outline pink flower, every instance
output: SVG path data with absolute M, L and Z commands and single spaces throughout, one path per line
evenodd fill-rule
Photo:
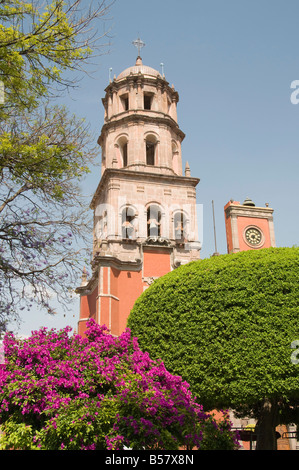
M 22 414 L 24 422 L 32 425 L 35 433 L 36 445 L 46 449 L 54 441 L 59 449 L 83 449 L 94 450 L 103 445 L 108 449 L 122 449 L 125 445 L 130 446 L 134 441 L 146 448 L 163 445 L 163 428 L 167 428 L 169 438 L 173 439 L 177 446 L 185 442 L 183 433 L 188 434 L 188 439 L 194 446 L 198 446 L 202 437 L 196 430 L 196 426 L 208 418 L 201 407 L 192 396 L 188 384 L 179 377 L 169 373 L 161 361 L 152 361 L 148 354 L 141 351 L 136 338 L 131 338 L 130 330 L 126 330 L 118 339 L 109 334 L 107 328 L 97 325 L 94 320 L 89 320 L 86 338 L 70 334 L 72 329 L 68 328 L 59 331 L 43 329 L 33 332 L 31 337 L 21 342 L 17 340 L 9 333 L 4 340 L 6 364 L 0 368 L 0 422 L 5 423 L 8 418 L 12 419 Z M 110 430 L 106 437 L 101 436 L 102 419 L 111 407 Z M 90 441 L 82 441 L 82 436 L 90 436 Z

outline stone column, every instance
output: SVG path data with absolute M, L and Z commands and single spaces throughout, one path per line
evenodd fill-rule
M 108 109 L 107 118 L 110 119 L 113 113 L 113 94 L 111 90 L 108 93 Z
M 142 83 L 142 79 L 140 75 L 137 80 L 137 89 L 136 104 L 136 108 L 139 109 L 143 109 L 143 98 Z
M 276 247 L 275 235 L 274 230 L 274 226 L 273 217 L 270 217 L 268 223 L 269 223 L 269 227 L 270 241 L 272 247 Z
M 112 93 L 113 91 L 113 100 L 112 107 L 113 109 L 112 108 L 113 115 L 119 114 L 118 113 L 118 99 L 117 92 L 116 88 L 113 88 Z
M 134 90 L 134 82 L 133 78 L 129 78 L 128 82 L 129 86 L 129 110 L 134 109 L 136 109 L 136 96 Z
M 233 247 L 232 251 L 234 252 L 238 252 L 240 251 L 239 240 L 238 229 L 237 220 L 237 216 L 235 215 L 231 215 L 231 223 L 232 239 L 232 243 Z
M 177 98 L 174 94 L 171 99 L 172 99 L 170 110 L 170 115 L 177 123 Z

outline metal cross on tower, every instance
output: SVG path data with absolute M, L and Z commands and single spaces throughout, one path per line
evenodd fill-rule
M 140 52 L 141 48 L 145 46 L 145 43 L 139 38 L 135 40 L 131 43 L 138 49 L 138 57 L 140 57 Z

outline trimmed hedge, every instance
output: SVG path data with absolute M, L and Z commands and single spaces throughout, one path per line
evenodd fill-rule
M 128 319 L 128 326 L 138 339 L 141 349 L 148 351 L 153 359 L 161 358 L 169 371 L 180 376 L 190 384 L 191 389 L 206 409 L 237 406 L 242 403 L 252 405 L 266 398 L 299 399 L 299 365 L 291 361 L 291 343 L 299 338 L 299 247 L 289 248 L 272 248 L 220 256 L 189 263 L 156 280 L 137 300 Z

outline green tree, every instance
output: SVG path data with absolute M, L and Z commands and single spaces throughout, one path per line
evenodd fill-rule
M 112 1 L 107 5 L 105 0 L 101 0 L 94 9 L 82 0 L 65 1 L 61 0 L 51 0 L 44 2 L 37 0 L 27 1 L 17 0 L 0 2 L 0 80 L 4 83 L 5 93 L 5 103 L 0 108 L 0 122 L 14 114 L 19 114 L 21 110 L 30 111 L 40 105 L 40 99 L 56 96 L 58 92 L 78 85 L 78 81 L 91 57 L 103 50 L 102 40 L 108 33 L 98 34 L 96 28 L 99 19 L 105 19 Z M 70 72 L 80 72 L 77 76 Z
M 59 0 L 44 2 L 37 0 L 30 2 L 18 0 L 14 2 L 0 2 L 0 79 L 4 86 L 4 103 L 0 104 L 0 321 L 2 329 L 7 320 L 18 319 L 22 310 L 36 302 L 50 313 L 54 313 L 49 301 L 58 295 L 61 302 L 70 300 L 70 294 L 82 269 L 83 256 L 78 254 L 78 246 L 89 230 L 90 220 L 86 212 L 86 203 L 79 186 L 83 177 L 87 174 L 97 152 L 92 144 L 88 125 L 82 120 L 70 115 L 66 108 L 55 105 L 55 98 L 68 89 L 77 86 L 91 58 L 103 50 L 102 35 L 96 32 L 97 21 L 106 17 L 109 6 L 102 0 L 93 11 L 80 0 L 68 2 Z
M 221 256 L 190 263 L 177 269 L 156 281 L 137 300 L 128 319 L 128 326 L 138 338 L 141 348 L 148 351 L 153 359 L 161 358 L 170 372 L 181 375 L 189 383 L 193 392 L 207 410 L 225 407 L 232 409 L 240 416 L 254 417 L 257 421 L 257 449 L 276 449 L 275 427 L 279 424 L 298 423 L 299 375 L 298 362 L 295 357 L 295 347 L 299 338 L 298 314 L 299 274 L 299 248 L 273 248 Z
M 50 313 L 54 312 L 50 304 L 50 298 L 58 295 L 60 301 L 66 305 L 69 301 L 71 292 L 82 269 L 82 258 L 88 255 L 82 249 L 80 254 L 78 244 L 90 231 L 90 219 L 87 213 L 86 203 L 78 184 L 88 170 L 88 163 L 92 161 L 96 151 L 86 152 L 89 140 L 88 128 L 84 123 L 74 117 L 70 117 L 65 109 L 54 107 L 36 112 L 34 121 L 23 114 L 18 119 L 16 128 L 10 129 L 11 122 L 1 123 L 0 152 L 2 157 L 0 173 L 0 285 L 1 293 L 0 318 L 18 319 L 20 311 L 36 302 Z

